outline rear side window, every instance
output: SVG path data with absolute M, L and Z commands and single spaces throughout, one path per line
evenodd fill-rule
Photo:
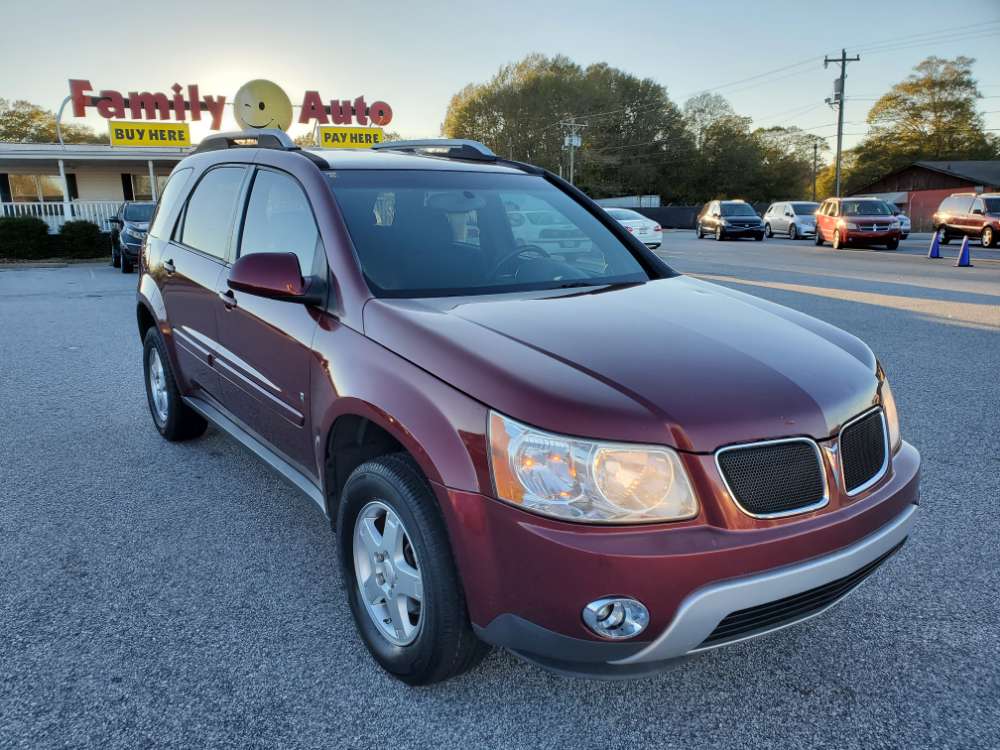
M 174 207 L 181 198 L 183 191 L 192 172 L 191 168 L 176 170 L 170 177 L 161 194 L 149 232 L 152 236 L 162 238 L 170 234 L 169 230 L 166 226 L 170 218 L 174 213 Z
M 305 277 L 312 273 L 319 235 L 309 202 L 298 183 L 288 175 L 268 170 L 260 170 L 254 179 L 244 225 L 240 251 L 240 255 L 263 252 L 293 253 L 298 257 L 301 271 Z
M 195 187 L 187 206 L 180 239 L 182 243 L 192 248 L 221 259 L 225 259 L 232 230 L 233 217 L 239 196 L 245 171 L 244 167 L 222 167 L 210 170 Z

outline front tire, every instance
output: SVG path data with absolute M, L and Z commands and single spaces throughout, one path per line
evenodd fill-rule
M 699 223 L 696 228 L 696 237 L 700 240 L 704 238 L 703 232 L 702 225 Z
M 886 246 L 887 250 L 896 250 L 899 246 L 899 239 L 892 239 L 887 242 Z
M 121 272 L 124 274 L 131 274 L 134 268 L 134 264 L 123 254 L 120 254 L 120 262 Z
M 983 228 L 981 235 L 981 243 L 984 248 L 989 248 L 993 246 L 995 242 L 995 237 L 993 229 L 988 226 Z
M 939 240 L 941 245 L 946 245 L 950 243 L 950 237 L 948 234 L 947 229 L 942 225 L 938 230 L 939 236 Z
M 344 487 L 338 512 L 337 529 L 342 573 L 357 628 L 373 658 L 391 675 L 410 685 L 425 685 L 449 679 L 474 667 L 490 649 L 476 638 L 469 620 L 464 595 L 441 514 L 431 488 L 411 456 L 399 453 L 373 459 L 353 470 Z
M 715 232 L 715 241 L 723 241 L 724 237 L 723 231 L 721 227 L 717 226 Z
M 113 268 L 119 268 L 121 264 L 121 257 L 120 252 L 116 250 L 112 242 L 111 260 L 111 264 Z
M 143 356 L 147 401 L 154 424 L 163 437 L 172 442 L 190 439 L 202 435 L 208 425 L 205 419 L 191 409 L 184 403 L 179 391 L 169 358 L 163 341 L 156 326 L 151 326 L 146 332 L 143 345 Z
M 788 237 L 791 240 L 798 240 L 798 235 L 796 227 L 794 224 L 789 224 Z
M 814 239 L 815 245 L 819 247 L 823 246 L 824 242 L 823 237 L 821 231 L 817 225 Z
M 768 238 L 771 238 L 773 235 L 772 229 L 770 224 L 766 222 L 765 227 L 765 233 Z
M 842 246 L 842 242 L 841 235 L 839 229 L 835 229 L 831 243 L 834 250 L 839 250 Z

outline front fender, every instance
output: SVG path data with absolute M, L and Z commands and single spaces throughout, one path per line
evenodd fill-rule
M 332 318 L 324 318 L 320 323 L 314 343 L 316 358 L 312 380 L 313 418 L 317 466 L 322 466 L 331 429 L 340 416 L 353 415 L 367 418 L 393 436 L 414 458 L 430 481 L 451 488 L 488 493 L 491 482 L 487 465 L 486 435 L 487 411 L 485 406 L 385 348 Z

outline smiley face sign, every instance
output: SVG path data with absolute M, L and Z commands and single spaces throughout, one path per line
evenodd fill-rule
M 234 116 L 238 124 L 245 129 L 278 128 L 286 131 L 292 120 L 292 108 L 289 98 L 277 84 L 263 79 L 255 79 L 244 84 L 238 91 L 233 102 Z

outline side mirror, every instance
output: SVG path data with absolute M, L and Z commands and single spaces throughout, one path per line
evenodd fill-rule
M 972 210 L 972 214 L 975 215 L 984 215 L 983 209 L 979 209 L 977 208 Z
M 232 265 L 227 282 L 230 289 L 271 299 L 308 304 L 318 304 L 324 301 L 320 282 L 302 277 L 297 256 L 292 253 L 253 253 L 241 257 Z
M 793 217 L 796 215 L 793 213 L 794 212 L 789 211 L 785 212 L 785 214 L 786 217 Z
M 123 223 L 121 219 L 116 216 L 112 216 L 114 217 L 111 217 L 107 220 L 109 224 L 118 225 L 119 227 Z
M 714 212 L 710 215 L 714 218 L 718 218 L 722 215 L 718 212 Z

